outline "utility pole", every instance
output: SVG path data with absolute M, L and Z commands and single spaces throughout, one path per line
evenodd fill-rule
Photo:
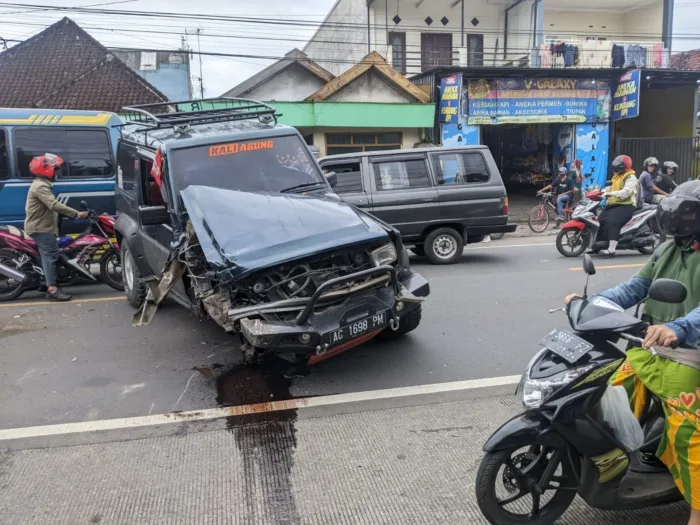
M 200 87 L 201 99 L 204 99 L 204 93 L 203 72 L 202 58 L 201 49 L 201 43 L 200 38 L 201 32 L 201 28 L 197 28 L 197 38 L 199 58 L 200 80 Z

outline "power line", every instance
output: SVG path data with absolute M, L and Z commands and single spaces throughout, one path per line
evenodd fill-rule
M 334 22 L 326 21 L 322 24 L 314 20 L 293 20 L 280 18 L 276 19 L 225 15 L 212 15 L 188 13 L 161 12 L 129 10 L 96 9 L 81 7 L 54 6 L 23 4 L 13 4 L 5 2 L 0 2 L 0 6 L 19 6 L 28 8 L 45 9 L 60 12 L 69 12 L 108 15 L 115 16 L 162 18 L 193 20 L 199 21 L 204 20 L 220 22 L 226 21 L 250 24 L 282 26 L 294 26 L 314 28 L 322 27 L 327 28 L 340 28 L 366 30 L 368 26 L 385 30 L 385 24 L 350 23 L 346 22 Z M 425 32 L 431 32 L 427 27 L 419 26 L 395 25 L 393 29 L 406 29 L 419 30 Z M 531 34 L 531 30 L 510 32 L 509 35 L 520 34 L 527 35 Z M 501 30 L 480 30 L 481 34 L 488 33 L 501 34 Z M 569 35 L 586 34 L 586 32 L 570 32 Z M 628 34 L 628 36 L 648 37 L 641 33 L 636 35 Z M 608 32 L 606 34 L 621 34 Z M 692 35 L 699 38 L 700 35 Z

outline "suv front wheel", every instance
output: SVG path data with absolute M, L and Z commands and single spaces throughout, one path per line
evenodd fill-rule
M 464 241 L 462 236 L 455 230 L 451 228 L 438 228 L 427 235 L 424 244 L 425 253 L 432 264 L 451 264 L 457 261 L 461 257 L 464 247 Z
M 121 248 L 123 279 L 124 288 L 128 301 L 136 310 L 142 306 L 147 294 L 147 288 L 141 280 L 141 275 L 135 262 L 132 254 L 127 244 L 123 243 Z

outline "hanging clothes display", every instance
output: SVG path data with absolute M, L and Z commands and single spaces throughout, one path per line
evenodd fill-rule
M 653 47 L 653 67 L 658 68 L 662 67 L 662 62 L 663 44 L 659 43 L 655 43 Z
M 614 44 L 612 47 L 612 68 L 620 68 L 624 67 L 625 61 L 625 50 L 623 45 Z
M 552 68 L 552 52 L 551 45 L 545 43 L 540 46 L 539 54 L 540 58 L 540 68 Z

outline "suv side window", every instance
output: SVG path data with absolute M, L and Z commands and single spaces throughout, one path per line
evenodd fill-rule
M 359 193 L 363 192 L 363 185 L 361 167 L 361 160 L 349 160 L 348 162 L 340 164 L 325 164 L 323 168 L 324 175 L 334 171 L 337 175 L 337 184 L 333 189 L 335 193 L 340 194 Z
M 490 174 L 482 154 L 478 152 L 467 152 L 465 153 L 448 153 L 438 154 L 433 156 L 433 164 L 437 178 L 438 184 L 447 186 L 471 184 L 474 183 L 487 183 L 490 179 Z
M 140 170 L 142 182 L 144 185 L 143 199 L 145 205 L 152 206 L 167 206 L 167 202 L 164 198 L 162 189 L 157 185 L 156 181 L 151 172 L 153 165 L 153 161 L 149 159 L 142 159 L 140 161 Z
M 135 197 L 135 163 L 138 162 L 128 149 L 124 144 L 120 144 L 117 157 L 117 187 L 130 194 Z
M 376 186 L 378 191 L 386 191 L 406 189 L 411 189 L 430 188 L 431 184 L 425 159 L 412 159 L 410 160 L 378 162 L 373 162 Z

